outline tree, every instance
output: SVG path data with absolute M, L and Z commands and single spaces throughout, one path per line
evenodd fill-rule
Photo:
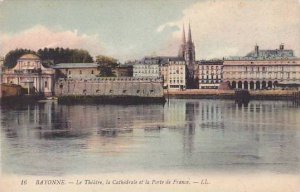
M 89 63 L 93 62 L 93 58 L 92 57 L 89 53 L 88 51 L 81 49 L 72 49 L 66 48 L 66 49 L 58 47 L 56 48 L 48 48 L 40 49 L 38 50 L 38 54 L 41 58 L 43 60 L 53 60 L 54 65 L 55 64 L 62 63 Z
M 72 49 L 66 48 L 66 49 L 58 47 L 56 48 L 46 48 L 40 49 L 36 52 L 28 49 L 16 49 L 9 52 L 5 57 L 4 62 L 4 66 L 11 68 L 15 66 L 17 61 L 22 55 L 30 53 L 37 54 L 41 59 L 42 61 L 46 61 L 42 63 L 44 64 L 48 64 L 49 65 L 61 63 L 89 63 L 93 62 L 93 58 L 92 57 L 89 53 L 88 51 L 81 49 Z
M 96 63 L 99 64 L 100 72 L 99 76 L 104 77 L 116 77 L 114 69 L 118 66 L 118 60 L 112 57 L 110 57 L 102 55 L 98 55 L 97 57 L 96 55 Z
M 101 65 L 105 65 L 113 67 L 116 67 L 118 64 L 118 60 L 112 57 L 102 55 L 98 55 L 97 57 L 96 55 L 96 63 L 100 64 Z
M 6 55 L 4 59 L 4 66 L 10 68 L 14 68 L 17 63 L 17 61 L 22 55 L 32 53 L 32 54 L 36 54 L 33 50 L 25 49 L 14 49 L 16 50 L 9 51 Z

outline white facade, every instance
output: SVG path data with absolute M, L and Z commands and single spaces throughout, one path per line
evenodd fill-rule
M 186 89 L 186 62 L 184 61 L 169 61 L 169 63 L 162 66 L 161 69 L 161 76 L 163 79 L 164 83 L 164 87 L 166 87 L 169 89 L 177 89 L 179 90 Z
M 199 64 L 198 69 L 199 89 L 217 89 L 222 81 L 223 79 L 223 61 L 217 60 L 216 61 L 212 60 L 210 61 L 201 61 Z
M 133 65 L 133 77 L 143 77 L 154 78 L 158 78 L 159 76 L 159 64 L 143 64 L 138 63 Z
M 300 59 L 275 59 L 271 60 L 225 60 L 224 65 L 223 72 L 224 82 L 229 82 L 232 88 L 238 88 L 255 90 L 258 89 L 274 89 L 278 83 L 282 82 L 291 83 L 300 83 Z
M 20 85 L 24 88 L 27 88 L 29 94 L 33 93 L 38 94 L 44 94 L 47 96 L 51 96 L 53 92 L 54 80 L 54 70 L 50 68 L 43 67 L 41 60 L 37 55 L 33 54 L 25 54 L 17 60 L 17 63 L 14 68 L 8 69 L 3 72 L 3 83 L 14 84 Z

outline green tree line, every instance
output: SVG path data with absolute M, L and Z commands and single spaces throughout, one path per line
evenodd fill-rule
M 92 57 L 89 53 L 88 51 L 81 49 L 76 49 L 62 48 L 56 47 L 58 48 L 48 48 L 40 49 L 36 52 L 32 50 L 26 49 L 16 49 L 11 51 L 7 53 L 4 59 L 4 66 L 10 68 L 14 67 L 16 65 L 17 61 L 22 55 L 30 53 L 38 55 L 41 59 L 41 60 L 46 61 L 50 64 L 67 63 L 88 63 L 93 62 L 93 58 Z

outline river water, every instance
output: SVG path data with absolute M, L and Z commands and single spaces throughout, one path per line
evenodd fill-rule
M 37 104 L 14 107 L 1 106 L 1 171 L 8 174 L 29 175 L 57 175 L 76 174 L 125 173 L 137 171 L 156 171 L 160 172 L 179 171 L 197 172 L 201 171 L 234 172 L 265 172 L 295 174 L 300 174 L 300 108 L 287 101 L 252 101 L 246 106 L 239 106 L 230 100 L 183 100 L 171 99 L 164 105 L 130 105 L 126 106 L 118 105 L 60 105 L 51 101 L 41 102 Z

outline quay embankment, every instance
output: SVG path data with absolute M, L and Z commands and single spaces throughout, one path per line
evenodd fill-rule
M 75 96 L 67 95 L 69 96 L 64 96 L 58 97 L 58 103 L 61 104 L 71 105 L 74 104 L 117 104 L 122 105 L 141 104 L 148 104 L 159 103 L 164 104 L 167 100 L 163 97 L 148 97 L 128 96 Z
M 236 91 L 234 90 L 228 90 L 208 89 L 193 89 L 189 90 L 164 90 L 164 93 L 166 98 L 187 99 L 236 99 Z M 284 100 L 293 99 L 294 96 L 293 96 L 296 91 L 294 90 L 249 90 L 249 95 L 250 99 L 259 100 Z
M 30 104 L 35 103 L 41 100 L 45 99 L 46 98 L 42 95 L 20 95 L 18 96 L 11 96 L 1 97 L 0 100 L 0 104 L 3 105 L 10 105 L 8 106 L 15 105 Z
M 46 98 L 42 95 L 32 94 L 33 95 L 26 94 L 27 90 L 27 89 L 22 88 L 20 85 L 10 84 L 1 84 L 0 87 L 1 87 L 0 104 L 3 105 L 12 105 L 23 104 L 34 103 L 40 100 Z
M 85 79 L 60 79 L 56 82 L 55 87 L 55 94 L 58 98 L 58 103 L 63 104 L 89 103 L 114 104 L 136 104 L 159 103 L 165 103 L 165 98 L 163 93 L 162 80 L 158 78 L 156 79 L 139 78 L 127 77 L 97 77 L 99 78 Z

